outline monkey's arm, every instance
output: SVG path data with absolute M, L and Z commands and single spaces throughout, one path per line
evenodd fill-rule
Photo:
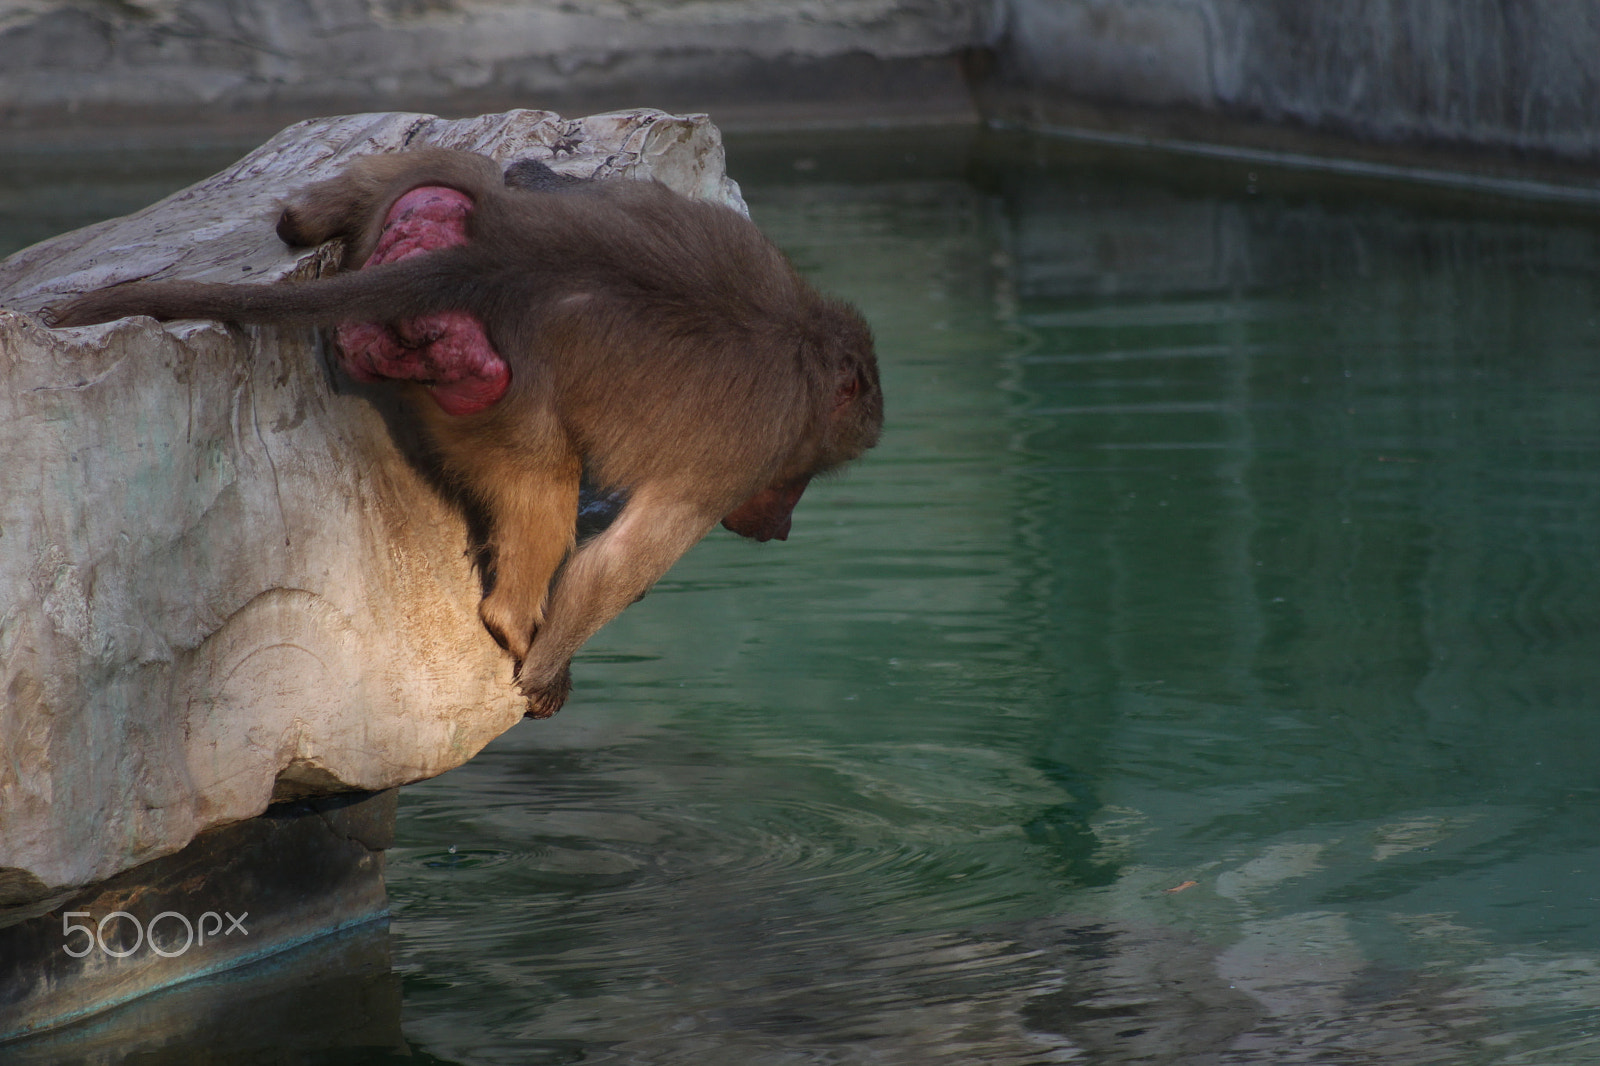
M 674 563 L 715 526 L 719 517 L 696 505 L 654 494 L 646 489 L 635 492 L 616 521 L 570 558 L 557 579 L 542 627 L 538 630 L 518 675 L 520 688 L 529 699 L 529 715 L 536 718 L 548 717 L 558 711 L 570 688 L 569 664 L 573 655 L 596 631 L 645 594 Z

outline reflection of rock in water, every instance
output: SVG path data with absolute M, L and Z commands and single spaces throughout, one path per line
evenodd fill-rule
M 388 923 L 380 921 L 214 977 L 197 980 L 136 1000 L 122 1008 L 0 1049 L 0 1058 L 17 1066 L 52 1066 L 66 1062 L 111 1066 L 123 1062 L 197 1063 L 207 1062 L 356 1061 L 359 1054 L 406 1056 L 407 1047 L 400 1033 L 401 977 L 391 969 Z M 404 1057 L 405 1062 L 428 1063 L 432 1059 Z
M 1452 967 L 1459 980 L 1379 964 L 1362 929 L 1334 906 L 1294 912 L 1280 894 L 1323 866 L 1325 850 L 1302 839 L 1259 850 L 1250 860 L 1210 875 L 1178 911 L 1140 891 L 1146 874 L 1127 870 L 1110 890 L 1082 894 L 1120 912 L 1113 918 L 1066 915 L 980 924 L 977 917 L 1018 896 L 1010 865 L 955 865 L 914 838 L 874 838 L 874 823 L 822 805 L 730 810 L 685 802 L 681 779 L 583 747 L 539 750 L 478 772 L 477 796 L 512 796 L 499 851 L 476 869 L 498 872 L 455 882 L 431 875 L 440 853 L 401 850 L 395 862 L 402 966 L 434 979 L 409 983 L 407 1037 L 442 1058 L 483 1062 L 492 1050 L 515 1045 L 522 1061 L 596 1061 L 768 1066 L 831 1061 L 850 1064 L 1028 1066 L 1049 1063 L 1252 1066 L 1262 1063 L 1506 1063 L 1548 1041 L 1550 1007 L 1592 1001 L 1600 978 L 1575 978 L 1527 1003 L 1530 1037 L 1495 1059 L 1477 1045 L 1508 1029 L 1507 1003 L 1531 983 L 1519 972 L 1496 977 Z M 1421 917 L 1385 946 L 1400 954 L 1411 937 L 1464 945 L 1468 930 Z M 1215 942 L 1137 915 L 1162 912 L 1214 923 Z M 722 783 L 755 781 L 763 769 L 724 772 Z M 1190 906 L 1209 890 L 1223 907 Z M 536 1038 L 547 1058 L 528 1052 Z
M 784 1063 L 835 1050 L 842 1061 L 881 1064 L 982 1063 L 991 1066 L 1078 1062 L 1185 1063 L 1223 1062 L 1232 1044 L 1263 1021 L 1259 1003 L 1217 976 L 1214 948 L 1176 932 L 1143 932 L 1060 919 L 958 932 L 852 935 L 847 923 L 804 921 L 780 929 L 770 913 L 729 913 L 711 909 L 686 911 L 675 938 L 685 945 L 683 952 L 652 951 L 655 961 L 671 955 L 682 962 L 599 997 L 556 998 L 537 1014 L 537 1030 L 558 1035 L 586 1028 L 600 1015 L 615 1018 L 609 1049 L 622 1061 L 721 1063 Z
M 1029 997 L 1020 1010 L 1029 1032 L 1059 1036 L 1086 1063 L 1219 1064 L 1393 1062 L 1463 1062 L 1472 1056 L 1477 1040 L 1462 1035 L 1476 1018 L 1458 1008 L 1453 1014 L 1442 991 L 1413 973 L 1366 965 L 1352 972 L 1329 973 L 1322 959 L 1284 954 L 1270 959 L 1270 986 L 1278 995 L 1263 1001 L 1256 986 L 1226 971 L 1231 954 L 1177 932 L 1106 925 L 1067 930 L 1039 922 L 1022 939 L 1038 944 L 1059 988 Z
M 1261 1022 L 1260 1004 L 1220 979 L 1213 964 L 1213 948 L 1175 932 L 1154 930 L 1135 932 L 1105 924 L 1066 929 L 1055 922 L 1042 922 L 1032 926 L 1024 938 L 1035 943 L 1057 973 L 1058 989 L 1029 997 L 1020 1012 L 1029 1031 L 1059 1035 L 1092 1062 L 1187 1063 L 1218 1063 L 1235 1040 Z
M 842 938 L 816 929 L 793 929 L 805 942 L 789 950 L 767 919 L 745 914 L 719 928 L 681 929 L 701 950 L 679 956 L 692 972 L 664 974 L 601 1005 L 588 995 L 558 999 L 521 1021 L 532 1033 L 564 1033 L 609 1012 L 616 1039 L 603 1042 L 620 1061 L 693 1062 L 700 1066 L 784 1063 L 834 1053 L 850 1063 L 1020 1066 L 1056 1063 L 1222 1066 L 1264 1063 L 1461 1062 L 1471 1058 L 1475 1014 L 1422 982 L 1412 973 L 1367 966 L 1340 987 L 1323 970 L 1281 958 L 1273 973 L 1279 987 L 1301 989 L 1289 1013 L 1276 1013 L 1218 972 L 1229 954 L 1182 932 L 1055 918 L 968 931 Z M 158 1053 L 166 1061 L 233 1050 L 246 1059 L 263 1048 L 314 1053 L 332 1048 L 387 1049 L 416 1062 L 443 1062 L 420 1017 L 400 1035 L 400 976 L 390 968 L 388 930 L 376 924 L 211 980 L 190 983 L 94 1020 L 8 1049 L 18 1063 L 70 1061 L 119 1062 L 132 1052 Z M 701 1011 L 676 1000 L 676 988 L 694 986 L 693 1002 L 705 1003 L 706 969 L 715 972 L 722 1006 Z M 541 1058 L 529 1043 L 527 1061 L 573 1061 Z M 554 1040 L 570 1053 L 584 1041 Z
M 1281 956 L 1272 960 L 1274 989 L 1294 994 L 1266 1003 L 1219 969 L 1231 954 L 1183 932 L 1058 918 L 965 931 L 850 938 L 814 927 L 789 929 L 798 942 L 791 949 L 769 917 L 736 916 L 718 928 L 681 928 L 677 932 L 697 947 L 683 954 L 683 972 L 660 972 L 604 1006 L 589 998 L 553 1001 L 538 1017 L 540 1031 L 566 1033 L 626 1000 L 629 1010 L 609 1048 L 623 1061 L 750 1064 L 785 1063 L 832 1051 L 844 1062 L 880 1064 L 975 1063 L 996 1066 L 1072 1063 L 1206 1066 L 1210 1064 L 1397 1062 L 1472 1062 L 1485 1020 L 1464 1002 L 1408 972 L 1366 966 L 1346 974 L 1331 973 L 1315 959 Z

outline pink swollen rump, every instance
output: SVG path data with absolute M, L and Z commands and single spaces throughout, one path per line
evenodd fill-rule
M 346 372 L 357 381 L 408 380 L 422 382 L 445 413 L 459 416 L 482 411 L 497 402 L 509 388 L 511 370 L 490 343 L 479 321 L 467 311 L 442 311 L 385 324 L 369 322 L 342 323 L 336 330 L 335 340 Z M 427 186 L 409 191 L 392 205 L 377 245 L 364 267 L 390 263 L 467 242 L 465 222 L 473 207 L 472 199 L 455 189 Z

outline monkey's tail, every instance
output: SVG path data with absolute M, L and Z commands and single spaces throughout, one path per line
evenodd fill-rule
M 163 321 L 194 318 L 243 323 L 296 322 L 315 324 L 383 320 L 471 306 L 475 286 L 470 284 L 472 265 L 465 248 L 451 248 L 393 263 L 310 281 L 281 284 L 235 284 L 186 281 L 138 282 L 102 289 L 44 309 L 40 314 L 48 326 L 59 328 L 88 325 L 143 314 Z

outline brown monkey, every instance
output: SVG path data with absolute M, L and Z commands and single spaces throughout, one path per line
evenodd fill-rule
M 432 149 L 363 158 L 337 178 L 311 186 L 284 210 L 277 232 L 292 245 L 344 239 L 346 273 L 295 284 L 134 283 L 91 293 L 48 310 L 47 321 L 64 328 L 140 313 L 163 319 L 204 317 L 236 322 L 345 324 L 338 337 L 346 365 L 358 376 L 398 377 L 446 476 L 481 506 L 487 518 L 492 580 L 479 612 L 488 630 L 519 662 L 519 683 L 536 718 L 555 713 L 568 693 L 571 656 L 596 630 L 637 599 L 716 523 L 757 540 L 787 537 L 793 508 L 811 478 L 854 459 L 877 442 L 883 405 L 871 335 L 856 311 L 818 295 L 745 217 L 723 206 L 686 199 L 651 181 L 569 182 L 525 166 L 507 185 L 492 160 L 468 153 Z M 579 481 L 585 467 L 600 489 L 624 493 L 627 503 L 611 526 L 573 552 Z

